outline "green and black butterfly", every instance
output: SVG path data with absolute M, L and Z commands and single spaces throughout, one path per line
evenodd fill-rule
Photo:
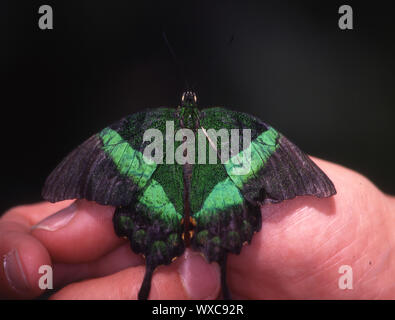
M 158 108 L 132 114 L 109 126 L 91 137 L 68 155 L 47 178 L 42 194 L 45 199 L 52 202 L 68 199 L 82 198 L 102 204 L 116 207 L 113 219 L 116 234 L 130 239 L 132 251 L 145 255 L 146 273 L 138 295 L 139 299 L 148 299 L 153 272 L 157 266 L 170 264 L 173 259 L 183 254 L 186 247 L 202 252 L 209 262 L 218 262 L 221 268 L 221 279 L 223 298 L 231 298 L 226 281 L 226 259 L 228 253 L 240 254 L 243 244 L 250 243 L 253 236 L 261 227 L 261 215 L 260 206 L 269 203 L 276 203 L 302 195 L 312 195 L 318 197 L 329 197 L 336 193 L 333 183 L 302 151 L 276 130 L 255 117 L 248 114 L 217 107 L 198 110 L 195 93 L 188 91 L 183 94 L 181 105 L 177 108 Z M 189 129 L 196 138 L 194 143 L 197 151 L 202 144 L 207 156 L 199 159 L 197 155 L 190 156 L 185 139 L 175 139 L 173 148 L 163 148 L 163 159 L 172 158 L 175 149 L 182 148 L 187 160 L 183 163 L 146 161 L 144 151 L 151 143 L 143 135 L 149 128 L 165 134 L 168 122 L 174 123 L 174 131 Z M 241 150 L 224 162 L 209 163 L 208 154 L 214 150 L 219 156 L 225 144 L 216 145 L 215 137 L 208 135 L 209 129 L 216 131 L 238 129 Z M 248 154 L 249 170 L 243 174 L 235 174 L 233 158 L 244 159 L 243 154 Z M 244 146 L 244 129 L 249 129 L 250 141 Z M 203 139 L 198 137 L 198 130 L 204 132 Z

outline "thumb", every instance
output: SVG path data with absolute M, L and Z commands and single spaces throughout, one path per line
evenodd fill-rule
M 178 268 L 178 273 L 179 271 L 181 281 L 188 297 L 195 300 L 210 299 L 215 299 L 218 295 L 220 288 L 220 271 L 217 263 L 207 263 L 201 254 L 187 249 L 185 253 L 181 258 L 181 263 Z

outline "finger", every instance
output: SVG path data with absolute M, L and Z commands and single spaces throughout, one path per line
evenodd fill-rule
M 54 261 L 59 263 L 82 263 L 96 260 L 125 242 L 124 240 L 117 237 L 114 231 L 112 219 L 114 210 L 113 207 L 99 205 L 95 203 L 84 200 L 78 200 L 67 207 L 51 215 L 32 227 L 32 235 L 38 239 L 48 250 Z
M 36 204 L 21 205 L 10 209 L 2 216 L 2 220 L 13 221 L 29 227 L 33 226 L 42 220 L 56 212 L 60 211 L 62 209 L 67 207 L 72 204 L 76 200 L 67 200 L 54 203 L 44 202 L 34 203 Z
M 98 260 L 86 263 L 76 264 L 55 264 L 53 273 L 54 285 L 57 289 L 73 282 L 80 281 L 86 279 L 102 277 L 118 272 L 126 268 L 144 264 L 144 259 L 139 255 L 134 254 L 131 249 L 129 243 L 126 243 L 100 258 Z
M 0 255 L 1 259 L 0 274 L 0 298 L 32 298 L 40 295 L 45 291 L 39 287 L 39 280 L 42 275 L 39 272 L 41 266 L 46 265 L 51 265 L 51 260 L 49 254 L 44 246 L 36 239 L 27 233 L 27 229 L 26 225 L 14 222 L 0 220 Z
M 386 197 L 368 180 L 354 171 L 317 159 L 313 159 L 334 183 L 338 195 L 325 199 L 319 199 L 307 196 L 285 201 L 279 204 L 262 206 L 263 223 L 261 231 L 255 235 L 250 246 L 244 248 L 239 256 L 231 255 L 229 259 L 229 280 L 231 291 L 244 298 L 314 298 L 321 299 L 389 297 L 391 293 L 388 284 L 395 266 L 395 262 L 390 252 L 394 242 L 393 232 L 387 227 L 394 224 L 394 215 L 389 212 Z M 340 290 L 339 285 L 339 267 L 345 265 L 352 267 L 354 290 Z
M 149 299 L 213 299 L 217 297 L 220 289 L 220 274 L 218 265 L 216 263 L 208 264 L 200 254 L 192 252 L 187 249 L 184 255 L 168 266 L 161 266 L 156 269 L 153 276 Z M 144 276 L 145 270 L 145 266 L 138 266 L 123 270 L 115 274 L 100 278 L 88 280 L 71 284 L 54 294 L 50 299 L 136 299 Z

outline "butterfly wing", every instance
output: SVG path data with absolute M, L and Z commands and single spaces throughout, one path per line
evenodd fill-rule
M 175 109 L 159 108 L 136 113 L 124 118 L 91 137 L 68 155 L 54 170 L 46 180 L 42 193 L 43 198 L 51 202 L 69 199 L 82 198 L 93 201 L 103 205 L 126 206 L 135 198 L 137 192 L 145 186 L 157 168 L 155 163 L 149 164 L 144 159 L 143 150 L 151 141 L 143 141 L 144 130 L 151 128 L 164 129 L 166 120 L 174 118 Z
M 129 239 L 134 252 L 144 254 L 146 258 L 146 273 L 139 294 L 139 299 L 146 299 L 149 295 L 152 274 L 157 265 L 170 263 L 172 259 L 182 254 L 185 248 L 181 237 L 183 230 L 181 222 L 183 211 L 183 175 L 182 166 L 177 164 L 160 164 L 145 158 L 144 149 L 154 141 L 144 141 L 144 134 L 149 129 L 155 130 L 164 136 L 167 120 L 176 123 L 176 109 L 161 108 L 137 113 L 124 118 L 94 135 L 67 156 L 51 174 L 46 181 L 43 191 L 43 198 L 53 202 L 67 199 L 82 198 L 103 204 L 117 207 L 114 214 L 113 220 L 115 231 L 118 236 L 124 236 Z M 179 129 L 178 123 L 175 130 Z M 163 157 L 166 158 L 166 150 Z
M 147 299 L 150 291 L 152 274 L 157 266 L 170 264 L 173 259 L 179 256 L 184 252 L 185 248 L 183 240 L 181 236 L 183 232 L 183 226 L 181 222 L 183 217 L 183 175 L 182 166 L 177 164 L 170 164 L 168 165 L 159 165 L 157 169 L 145 187 L 138 193 L 136 201 L 129 206 L 117 208 L 113 218 L 115 231 L 118 236 L 125 236 L 130 240 L 131 246 L 134 252 L 144 254 L 146 262 L 146 271 L 144 279 L 139 292 L 139 299 Z
M 336 193 L 333 183 L 303 152 L 277 131 L 256 118 L 250 115 L 221 108 L 209 108 L 201 111 L 199 124 L 201 128 L 226 129 L 239 129 L 239 141 L 240 151 L 223 164 L 198 164 L 194 166 L 191 184 L 191 208 L 196 221 L 195 234 L 192 240 L 192 246 L 204 253 L 209 261 L 216 261 L 220 263 L 222 272 L 222 284 L 224 297 L 230 297 L 226 284 L 226 256 L 228 252 L 239 254 L 243 243 L 250 242 L 255 232 L 261 229 L 261 221 L 260 204 L 270 202 L 278 202 L 301 195 L 313 195 L 319 197 L 327 197 Z M 250 129 L 250 141 L 245 145 L 243 129 Z M 219 141 L 216 145 L 216 151 L 219 159 L 223 146 Z M 216 139 L 207 134 L 209 140 L 215 144 Z M 207 144 L 207 149 L 212 149 L 211 144 Z M 228 146 L 231 151 L 233 146 Z
M 328 197 L 336 193 L 334 185 L 324 172 L 303 152 L 283 135 L 254 116 L 221 108 L 203 109 L 202 126 L 215 123 L 218 129 L 225 123 L 225 127 L 251 130 L 251 144 L 245 145 L 241 133 L 239 143 L 241 152 L 238 154 L 236 164 L 231 160 L 225 163 L 225 168 L 229 177 L 241 191 L 244 197 L 252 203 L 274 203 L 304 195 L 312 195 L 318 197 Z M 236 169 L 240 167 L 247 168 L 247 173 L 240 173 Z

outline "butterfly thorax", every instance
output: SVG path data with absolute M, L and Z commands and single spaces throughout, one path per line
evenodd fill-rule
M 181 128 L 187 128 L 193 130 L 197 129 L 198 125 L 198 111 L 197 107 L 184 107 L 180 106 L 178 110 L 179 120 L 180 118 L 180 124 Z
M 195 93 L 191 91 L 187 91 L 182 94 L 181 104 L 178 109 L 178 113 L 180 121 L 181 128 L 186 128 L 194 130 L 198 128 L 198 117 L 197 98 Z

